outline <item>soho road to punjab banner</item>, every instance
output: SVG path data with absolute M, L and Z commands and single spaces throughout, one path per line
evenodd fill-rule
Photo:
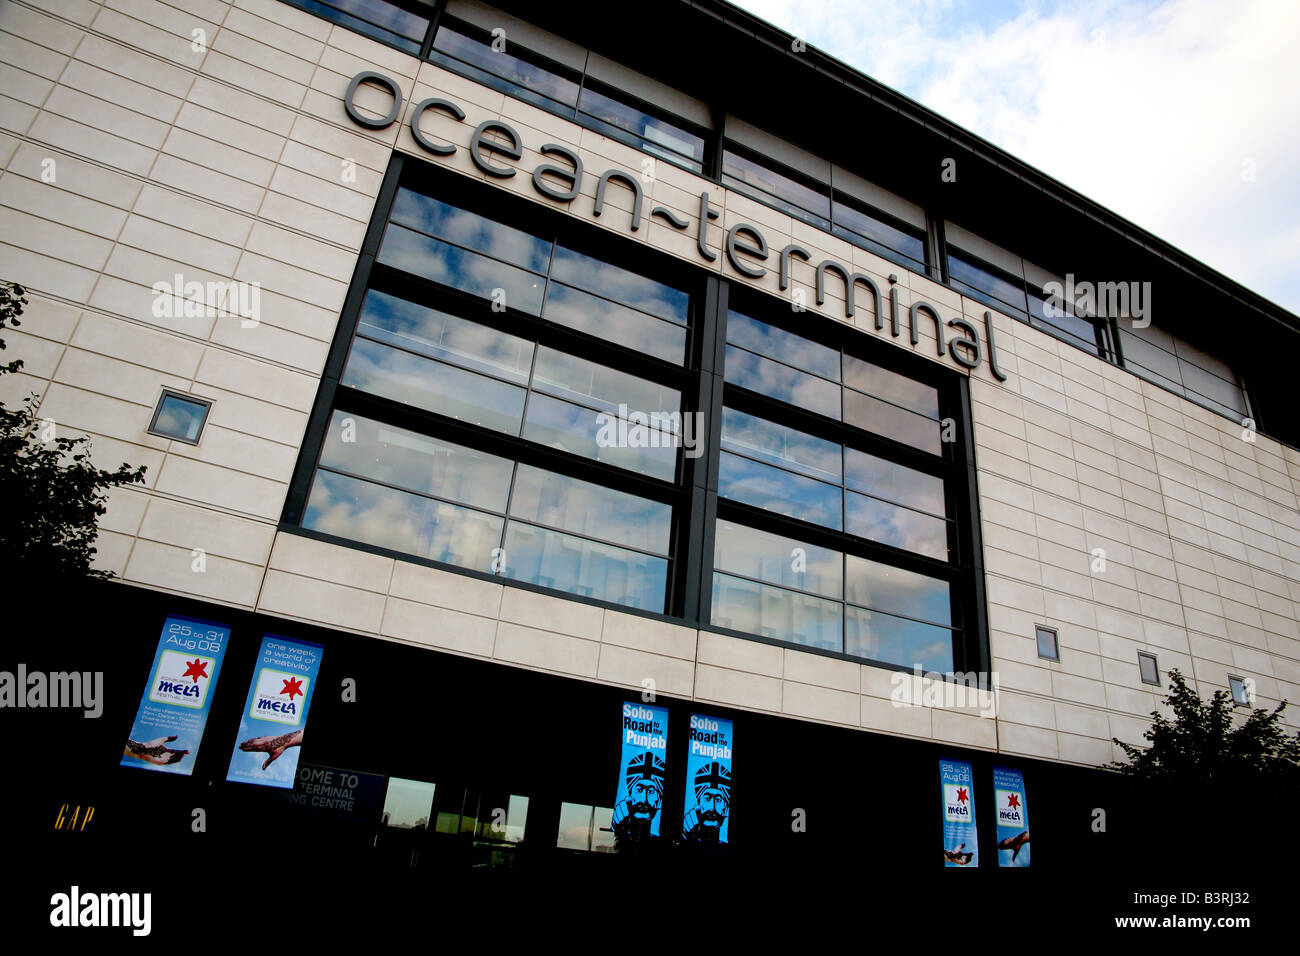
M 1030 863 L 1030 841 L 1026 793 L 1022 774 L 1018 771 L 994 766 L 993 776 L 998 845 L 997 843 L 998 865 L 1006 867 L 1028 867 Z
M 121 759 L 120 765 L 191 776 L 209 711 L 211 694 L 230 635 L 230 628 L 220 624 L 174 615 L 165 620 L 147 683 Z
M 727 843 L 731 800 L 731 774 L 733 735 L 733 721 L 694 714 L 690 717 L 689 739 L 682 833 L 685 839 L 705 843 Z
M 621 729 L 622 743 L 619 782 L 611 823 L 617 839 L 633 841 L 659 835 L 663 794 L 666 781 L 666 749 L 668 717 L 668 709 L 640 703 L 626 702 L 622 706 Z
M 943 804 L 944 867 L 978 866 L 978 847 L 974 803 L 973 771 L 970 762 L 940 760 Z
M 227 777 L 228 781 L 245 782 L 289 789 L 293 787 L 298 758 L 311 698 L 323 651 L 321 645 L 269 635 L 264 636 L 252 679 Z

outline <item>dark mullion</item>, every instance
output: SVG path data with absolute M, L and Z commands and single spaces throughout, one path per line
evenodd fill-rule
M 419 53 L 419 59 L 427 61 L 430 57 L 432 48 L 441 20 L 446 8 L 446 0 L 437 0 L 429 17 L 429 25 Z
M 966 638 L 958 645 L 954 668 L 986 674 L 990 672 L 991 662 L 982 543 L 972 411 L 968 379 L 963 378 L 955 384 L 961 432 L 961 463 L 965 471 L 962 505 L 960 510 L 961 526 L 968 529 L 968 538 L 959 559 L 965 600 L 960 603 L 963 609 L 962 631 Z
M 685 495 L 685 489 L 678 485 L 591 459 L 547 447 L 517 436 L 482 428 L 427 410 L 341 385 L 336 394 L 335 409 L 348 411 L 430 437 L 438 438 L 496 456 L 519 461 L 580 480 L 587 481 L 668 504 L 678 504 Z
M 934 455 L 898 441 L 865 431 L 855 426 L 808 411 L 728 382 L 725 386 L 726 406 L 809 434 L 815 437 L 841 444 L 944 479 L 954 475 L 953 465 L 945 457 Z
M 500 312 L 492 312 L 489 301 L 478 296 L 375 262 L 370 288 L 402 297 L 418 305 L 451 313 L 458 317 L 630 374 L 684 391 L 693 383 L 693 375 L 684 367 L 532 314 L 509 307 Z
M 375 258 L 402 175 L 405 163 L 402 154 L 394 153 L 386 170 L 377 196 L 374 213 L 363 240 L 357 266 L 348 289 L 333 340 L 323 369 L 318 393 L 306 426 L 298 460 L 289 487 L 281 517 L 282 522 L 300 524 L 317 462 L 324 447 L 324 440 L 338 387 L 359 319 Z M 302 453 L 307 449 L 314 449 L 314 454 Z
M 725 329 L 729 285 L 710 275 L 706 280 L 699 326 L 697 364 L 699 369 L 698 406 L 704 420 L 703 455 L 693 461 L 689 534 L 686 556 L 687 615 L 705 623 L 711 618 L 712 575 L 716 536 L 717 484 L 721 439 L 722 381 L 721 375 L 725 352 Z
M 956 582 L 965 569 L 957 565 L 836 530 L 719 496 L 717 500 L 717 517 L 722 520 L 729 520 L 760 530 L 834 550 L 878 563 L 897 567 L 949 582 Z

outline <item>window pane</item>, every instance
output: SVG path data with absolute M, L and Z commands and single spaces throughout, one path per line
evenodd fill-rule
M 556 847 L 560 848 L 586 851 L 590 849 L 591 824 L 593 807 L 589 805 L 562 802 L 558 827 Z
M 846 530 L 854 535 L 943 560 L 948 560 L 947 527 L 944 520 L 886 502 L 849 492 L 846 496 Z
M 805 371 L 835 382 L 840 380 L 840 352 L 836 350 L 734 311 L 729 311 L 727 318 L 727 341 Z
M 833 219 L 836 226 L 835 233 L 873 251 L 887 251 L 896 253 L 911 264 L 924 264 L 925 252 L 923 239 L 853 206 L 837 200 L 833 205 Z
M 666 555 L 669 549 L 672 509 L 670 505 L 645 499 L 598 485 L 521 464 L 516 477 L 510 505 L 510 515 L 572 532 Z
M 847 605 L 845 623 L 846 653 L 876 661 L 941 673 L 951 673 L 954 667 L 953 644 L 953 632 L 948 629 L 858 608 Z
M 389 294 L 373 290 L 367 293 L 358 328 L 360 334 L 463 367 L 488 373 L 525 386 L 528 381 L 533 349 L 532 342 L 441 311 L 425 307 Z
M 635 434 L 646 441 L 646 447 L 639 447 L 630 441 L 620 445 L 616 440 L 620 419 L 534 392 L 529 398 L 524 437 L 554 448 L 668 481 L 674 479 L 677 457 L 676 436 L 648 428 L 627 431 L 629 439 Z
M 860 391 L 923 415 L 937 419 L 939 415 L 939 396 L 936 388 L 847 354 L 844 357 L 844 380 L 846 384 Z
M 542 314 L 544 318 L 572 328 L 680 365 L 685 361 L 686 328 L 554 281 L 549 285 Z
M 303 520 L 303 526 L 344 538 L 482 571 L 490 570 L 493 549 L 500 547 L 502 519 L 468 509 L 326 471 L 317 471 Z
M 637 273 L 557 245 L 551 272 L 552 278 L 587 290 L 637 309 L 685 325 L 689 312 L 689 295 L 685 292 Z
M 294 4 L 353 30 L 403 49 L 412 54 L 418 54 L 429 22 L 427 18 L 416 15 L 383 0 L 329 0 L 323 3 L 316 0 L 289 0 Z
M 779 585 L 838 599 L 843 595 L 842 553 L 723 520 L 717 523 L 714 564 L 717 569 Z
M 383 813 L 383 821 L 386 826 L 408 829 L 426 829 L 430 821 L 436 785 L 432 783 L 395 777 L 388 778 Z
M 1097 355 L 1096 326 L 1091 318 L 1069 314 L 1049 314 L 1053 312 L 1062 313 L 1063 309 L 1049 309 L 1047 300 L 1032 290 L 1028 295 L 1028 301 L 1030 320 L 1032 325 L 1087 351 Z
M 631 105 L 617 100 L 587 86 L 581 92 L 578 107 L 580 111 L 632 136 L 644 147 L 662 147 L 646 150 L 662 154 L 667 151 L 668 156 L 690 158 L 698 165 L 703 158 L 704 138 L 688 131 L 683 127 L 649 114 Z
M 162 399 L 157 417 L 152 430 L 191 443 L 196 443 L 210 407 L 208 403 L 188 400 L 180 396 L 167 394 Z
M 1036 627 L 1036 639 L 1038 656 L 1049 660 L 1059 661 L 1059 650 L 1056 632 L 1048 628 Z
M 846 558 L 846 597 L 848 601 L 864 607 L 907 616 L 947 626 L 952 624 L 950 586 L 947 582 L 913 572 L 867 560 L 849 554 Z
M 722 452 L 718 492 L 720 496 L 809 522 L 836 529 L 842 529 L 842 490 L 837 486 L 796 475 L 787 471 Z
M 840 385 L 729 345 L 726 349 L 725 368 L 725 381 L 837 420 L 841 411 Z
M 718 626 L 839 652 L 843 649 L 842 618 L 842 604 L 801 593 L 715 573 L 713 579 L 711 622 Z
M 497 52 L 489 45 L 443 25 L 438 30 L 434 43 L 435 49 L 526 89 L 572 107 L 577 102 L 578 84 L 539 64 L 530 61 L 544 59 L 511 42 L 507 49 Z M 521 53 L 529 58 L 523 58 L 515 53 Z
M 823 480 L 839 483 L 841 475 L 841 445 L 729 408 L 723 408 L 722 448 L 755 458 Z
M 377 261 L 409 273 L 485 298 L 492 298 L 496 289 L 503 290 L 506 307 L 533 314 L 540 312 L 544 281 L 543 277 L 413 231 L 397 224 L 388 224 Z
M 1007 276 L 992 267 L 949 253 L 949 271 L 951 278 L 975 291 L 997 300 L 1015 315 L 1022 316 L 1026 313 L 1026 297 L 1023 285 L 1016 277 Z
M 830 199 L 827 194 L 809 187 L 773 169 L 730 150 L 724 150 L 723 174 L 732 179 L 747 192 L 758 190 L 764 199 L 787 211 L 824 228 L 829 228 L 830 210 Z
M 323 466 L 484 509 L 504 512 L 513 466 L 510 460 L 391 426 L 351 413 L 335 411 L 326 435 L 320 462 Z
M 655 422 L 666 428 L 669 416 L 676 411 L 680 425 L 681 394 L 677 390 L 545 347 L 539 347 L 532 387 L 560 397 L 615 413 L 620 413 L 620 405 L 627 405 L 627 411 L 656 415 Z
M 362 338 L 354 340 L 342 382 L 346 385 L 445 415 L 459 420 L 515 435 L 519 434 L 520 420 L 524 405 L 524 389 L 481 375 L 428 359 Z
M 939 478 L 851 448 L 845 448 L 846 485 L 875 497 L 943 517 L 946 513 L 943 479 Z
M 937 421 L 913 413 L 847 388 L 844 393 L 846 422 L 876 434 L 908 444 L 933 454 L 940 454 L 942 450 L 940 426 Z
M 534 272 L 546 272 L 552 243 L 526 231 L 512 227 L 403 187 L 395 199 L 390 219 L 413 229 Z
M 666 596 L 667 560 L 512 521 L 507 528 L 505 548 L 505 575 L 514 579 L 633 607 L 662 612 Z

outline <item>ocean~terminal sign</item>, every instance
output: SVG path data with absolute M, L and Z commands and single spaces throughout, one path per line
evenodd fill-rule
M 913 348 L 920 342 L 919 322 L 923 319 L 933 323 L 937 353 L 970 370 L 978 367 L 986 354 L 990 372 L 999 382 L 1007 379 L 999 367 L 991 313 L 984 312 L 986 351 L 974 324 L 960 317 L 947 320 L 946 326 L 958 334 L 945 340 L 945 324 L 935 305 L 915 299 L 907 311 L 908 337 Z M 780 250 L 771 249 L 761 231 L 754 225 L 739 222 L 726 231 L 723 247 L 729 265 L 739 275 L 756 280 L 765 276 L 773 260 L 778 271 L 779 289 L 784 292 L 791 287 L 791 260 L 797 258 L 811 265 L 811 252 L 793 241 Z M 872 278 L 827 258 L 815 266 L 815 300 L 820 307 L 825 301 L 828 274 L 836 276 L 844 289 L 846 318 L 854 317 L 856 292 L 860 289 L 873 300 L 876 332 L 884 331 L 887 319 L 892 337 L 900 337 L 902 329 L 895 275 L 889 276 L 887 313 L 882 307 L 886 297 Z M 369 129 L 385 129 L 398 120 L 403 102 L 402 90 L 396 80 L 375 71 L 361 71 L 353 77 L 343 99 L 346 112 L 355 123 Z M 512 177 L 519 171 L 502 161 L 522 159 L 522 140 L 516 129 L 500 119 L 490 119 L 478 124 L 471 135 L 468 152 L 475 166 L 486 175 L 500 179 Z M 570 203 L 579 195 L 584 173 L 582 159 L 567 147 L 547 142 L 536 149 L 541 156 L 560 162 L 542 162 L 532 170 L 532 184 L 539 194 L 557 203 Z M 458 146 L 430 139 L 419 126 L 426 111 L 442 113 L 462 123 L 466 113 L 452 101 L 433 96 L 416 103 L 409 120 L 412 136 L 422 149 L 440 158 L 455 154 Z M 639 179 L 627 170 L 611 168 L 599 174 L 592 216 L 599 217 L 604 213 L 606 192 L 612 183 L 629 191 L 632 199 L 630 231 L 640 230 L 644 197 Z M 361 113 L 354 102 L 357 89 L 367 81 L 383 88 L 392 96 L 391 110 L 378 119 Z M 707 262 L 717 261 L 718 253 L 707 242 L 707 223 L 719 217 L 706 191 L 699 194 L 699 210 L 694 224 L 697 252 Z M 656 206 L 648 212 L 676 230 L 690 232 L 693 224 L 665 206 Z

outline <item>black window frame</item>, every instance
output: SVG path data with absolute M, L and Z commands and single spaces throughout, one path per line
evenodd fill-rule
M 990 667 L 969 386 L 966 375 L 827 317 L 810 324 L 797 316 L 779 319 L 789 331 L 828 344 L 878 366 L 938 388 L 941 399 L 936 428 L 953 418 L 954 440 L 942 442 L 938 456 L 724 382 L 728 302 L 757 306 L 765 320 L 788 311 L 779 300 L 594 224 L 576 222 L 572 216 L 419 159 L 395 152 L 384 178 L 326 364 L 279 526 L 281 530 L 513 587 L 859 663 L 910 672 L 910 667 L 713 626 L 709 622 L 717 518 L 737 515 L 748 525 L 825 545 L 849 554 L 938 578 L 951 586 L 955 643 L 952 673 L 988 673 Z M 445 195 L 474 212 L 529 231 L 690 292 L 691 304 L 686 361 L 680 366 L 510 308 L 493 314 L 494 327 L 627 372 L 623 359 L 654 370 L 656 380 L 681 389 L 684 412 L 702 411 L 705 420 L 704 453 L 695 458 L 679 457 L 676 481 L 669 483 L 532 444 L 522 437 L 493 432 L 341 384 L 367 292 L 372 288 L 400 295 L 409 291 L 420 305 L 486 308 L 485 299 L 380 264 L 376 257 L 400 185 L 422 184 L 432 196 Z M 668 590 L 663 611 L 647 610 L 426 558 L 301 527 L 307 499 L 324 448 L 328 423 L 336 410 L 351 412 L 439 439 L 673 505 Z M 787 518 L 718 498 L 717 489 L 724 396 L 729 404 L 796 428 L 810 424 L 848 446 L 943 478 L 949 555 L 946 561 Z
M 1162 686 L 1160 679 L 1158 661 L 1157 657 L 1154 653 L 1138 650 L 1137 654 L 1139 669 L 1139 676 L 1142 683 L 1146 685 L 1158 687 Z M 1143 669 L 1143 665 L 1144 661 L 1149 661 L 1154 674 L 1154 680 L 1149 680 L 1146 675 Z
M 174 388 L 163 387 L 156 402 L 149 424 L 146 430 L 148 434 L 194 446 L 199 446 L 204 431 L 207 426 L 214 400 L 184 392 Z M 158 421 L 162 414 L 164 404 L 168 398 L 174 398 L 195 405 L 202 406 L 203 412 L 197 435 L 193 440 L 168 432 L 157 430 Z
M 507 306 L 492 316 L 495 328 L 624 372 L 622 362 L 632 361 L 668 380 L 682 393 L 683 413 L 695 410 L 703 302 L 706 293 L 698 275 L 674 258 L 628 238 L 576 228 L 570 217 L 484 184 L 466 182 L 462 175 L 395 152 L 386 172 L 330 350 L 279 525 L 282 530 L 444 570 L 631 613 L 681 620 L 688 561 L 684 545 L 691 483 L 702 457 L 691 459 L 679 453 L 676 474 L 671 482 L 549 448 L 523 437 L 492 431 L 342 384 L 345 367 L 359 325 L 366 293 L 372 288 L 396 293 L 413 292 L 417 303 L 454 312 L 487 308 L 486 300 L 382 264 L 376 260 L 399 187 L 415 184 L 453 196 L 477 213 L 504 223 L 527 222 L 532 231 L 550 235 L 552 243 L 598 255 L 603 260 L 648 275 L 647 260 L 655 262 L 653 276 L 692 291 L 685 362 L 680 366 Z M 303 527 L 308 496 L 325 447 L 326 430 L 335 411 L 350 412 L 397 427 L 581 480 L 589 481 L 674 506 L 665 612 L 655 612 L 448 563 Z
M 1039 659 L 1045 660 L 1055 663 L 1061 663 L 1059 633 L 1055 627 L 1035 624 L 1035 630 L 1036 648 Z M 1050 656 L 1043 653 L 1043 635 L 1049 635 L 1054 656 Z

